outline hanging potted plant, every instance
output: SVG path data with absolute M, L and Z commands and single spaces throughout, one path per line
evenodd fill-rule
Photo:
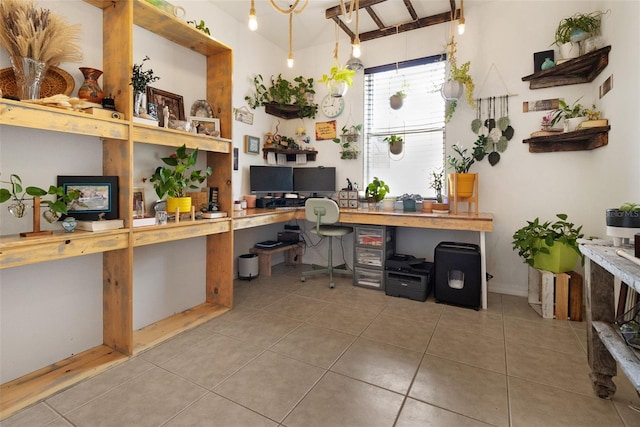
M 342 127 L 342 133 L 339 138 L 334 138 L 333 142 L 340 144 L 342 148 L 341 155 L 341 159 L 358 159 L 359 149 L 358 145 L 362 124 L 359 124 L 348 127 L 346 125 Z
M 450 42 L 447 45 L 448 52 L 447 59 L 449 70 L 449 75 L 441 89 L 441 93 L 447 104 L 445 116 L 445 121 L 448 122 L 452 117 L 457 106 L 458 101 L 464 94 L 469 105 L 474 109 L 476 108 L 473 94 L 475 87 L 473 80 L 469 73 L 470 61 L 463 63 L 459 68 L 455 55 L 457 49 L 455 39 L 452 35 Z
M 141 112 L 142 107 L 146 112 L 146 105 L 143 105 L 143 101 L 146 95 L 146 89 L 149 84 L 160 79 L 160 77 L 154 75 L 154 71 L 151 69 L 143 71 L 144 62 L 150 60 L 149 56 L 145 56 L 141 64 L 133 64 L 133 70 L 130 84 L 133 88 L 134 92 L 134 115 L 138 116 Z
M 577 240 L 583 237 L 581 230 L 582 226 L 576 227 L 573 223 L 567 222 L 567 214 L 557 214 L 558 221 L 553 222 L 549 221 L 541 223 L 538 217 L 531 221 L 527 221 L 527 225 L 517 230 L 513 236 L 513 249 L 518 251 L 518 255 L 522 257 L 528 265 L 538 269 L 558 273 L 572 271 L 578 258 L 585 259 L 580 251 Z
M 403 105 L 404 100 L 407 96 L 408 83 L 404 82 L 400 90 L 396 91 L 393 95 L 390 96 L 389 101 L 390 107 L 395 110 L 399 110 Z
M 392 154 L 397 155 L 401 154 L 403 150 L 403 137 L 396 135 L 391 135 L 384 138 L 383 141 L 389 144 L 389 150 Z
M 353 86 L 353 77 L 355 74 L 355 70 L 352 70 L 340 65 L 336 61 L 333 67 L 331 67 L 328 74 L 323 74 L 320 81 L 328 86 L 329 94 L 333 97 L 341 97 L 345 95 L 349 86 Z
M 157 195 L 161 199 L 168 195 L 167 202 L 167 212 L 176 212 L 178 207 L 181 213 L 191 212 L 191 197 L 186 197 L 186 191 L 189 189 L 198 189 L 195 183 L 201 184 L 211 175 L 212 171 L 208 166 L 204 171 L 200 170 L 190 170 L 196 163 L 198 155 L 198 150 L 197 148 L 190 153 L 186 152 L 186 145 L 183 145 L 177 149 L 175 154 L 161 159 L 167 166 L 158 166 L 150 179 L 154 186 Z
M 453 195 L 455 189 L 455 195 L 458 197 L 472 197 L 475 183 L 475 174 L 469 173 L 469 169 L 475 162 L 473 155 L 467 155 L 467 148 L 461 145 L 455 144 L 451 147 L 455 155 L 447 155 L 447 163 L 455 172 L 455 174 L 449 174 L 449 194 Z M 454 190 L 454 182 L 458 184 Z

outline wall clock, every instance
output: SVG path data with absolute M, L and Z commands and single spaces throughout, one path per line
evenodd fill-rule
M 332 97 L 330 94 L 324 97 L 321 103 L 321 110 L 326 117 L 330 118 L 334 118 L 340 115 L 343 111 L 345 106 L 345 102 L 343 97 Z

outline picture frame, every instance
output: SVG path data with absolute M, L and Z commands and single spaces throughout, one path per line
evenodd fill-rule
M 148 86 L 147 87 L 147 100 L 148 104 L 155 104 L 158 117 L 160 116 L 164 106 L 168 106 L 170 114 L 169 120 L 185 120 L 185 116 L 184 101 L 182 96 L 162 90 Z
M 144 189 L 141 187 L 135 187 L 132 189 L 133 209 L 133 218 L 141 218 L 145 217 L 146 213 L 146 207 Z
M 68 213 L 62 217 L 70 216 L 80 220 L 94 221 L 101 219 L 118 219 L 118 176 L 59 176 L 57 178 L 57 185 L 62 188 L 65 194 L 69 191 L 76 190 L 80 192 L 80 198 L 68 204 Z
M 245 138 L 245 153 L 255 154 L 259 154 L 260 150 L 260 138 L 255 136 L 245 135 L 244 140 Z
M 198 134 L 203 134 L 211 136 L 220 136 L 220 131 L 221 131 L 219 118 L 212 118 L 196 116 L 189 116 L 189 121 L 191 122 L 192 128 L 198 128 Z

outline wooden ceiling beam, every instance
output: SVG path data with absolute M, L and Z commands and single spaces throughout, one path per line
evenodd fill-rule
M 355 40 L 355 35 L 348 27 L 345 23 L 343 23 L 341 19 L 337 16 L 333 18 L 332 18 L 335 23 L 337 23 L 340 28 L 348 35 L 351 40 Z
M 382 29 L 386 27 L 382 21 L 375 12 L 372 7 L 367 7 L 366 10 L 369 15 L 374 22 L 378 27 L 380 29 Z
M 360 33 L 359 36 L 361 42 L 383 37 L 430 26 L 445 23 L 451 21 L 451 13 L 448 11 L 439 14 L 417 19 L 417 20 L 377 30 L 369 31 L 364 33 Z
M 332 19 L 335 17 L 339 17 L 342 13 L 340 5 L 338 5 L 325 10 L 325 15 L 326 19 Z M 388 0 L 359 0 L 359 9 L 367 8 L 374 5 L 387 1 Z M 351 2 L 346 2 L 345 7 L 348 12 L 351 6 Z
M 410 15 L 413 20 L 417 20 L 418 18 L 418 16 L 411 2 L 411 0 L 404 0 L 405 7 L 406 7 Z

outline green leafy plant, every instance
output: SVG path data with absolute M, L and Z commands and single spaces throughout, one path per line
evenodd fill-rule
M 272 102 L 277 104 L 281 107 L 287 105 L 294 105 L 300 108 L 299 117 L 315 118 L 319 106 L 313 102 L 313 98 L 315 91 L 313 86 L 314 82 L 313 78 L 306 78 L 302 76 L 295 77 L 292 83 L 285 79 L 279 74 L 276 78 L 272 77 L 270 87 L 266 86 L 262 75 L 258 74 L 253 78 L 254 90 L 253 94 L 244 96 L 250 107 L 254 109 Z
M 400 145 L 403 141 L 403 137 L 396 135 L 391 135 L 384 138 L 383 141 L 388 143 L 391 146 L 396 145 L 394 144 L 400 143 Z
M 133 70 L 130 85 L 132 85 L 135 92 L 145 93 L 147 85 L 160 79 L 158 76 L 154 76 L 154 72 L 152 69 L 146 70 L 142 70 L 143 65 L 144 67 L 144 62 L 150 60 L 149 56 L 145 56 L 141 64 L 133 64 Z
M 460 82 L 464 87 L 465 96 L 468 103 L 474 110 L 476 106 L 474 99 L 474 94 L 475 86 L 473 79 L 469 73 L 470 65 L 470 61 L 465 62 L 460 66 L 457 65 L 456 53 L 457 49 L 457 44 L 453 35 L 447 46 L 448 51 L 447 60 L 450 66 L 450 74 L 447 80 L 454 80 Z M 445 121 L 448 122 L 452 117 L 457 106 L 457 100 L 452 100 L 447 103 L 447 109 L 445 113 Z
M 208 166 L 204 171 L 200 170 L 190 170 L 196 163 L 198 155 L 198 150 L 197 148 L 190 153 L 186 152 L 186 145 L 183 145 L 177 149 L 175 154 L 161 159 L 167 166 L 158 166 L 150 179 L 154 186 L 157 196 L 162 199 L 166 195 L 173 197 L 185 197 L 187 189 L 199 189 L 194 183 L 201 183 L 205 181 L 207 177 L 211 175 L 212 171 Z
M 576 31 L 582 31 L 586 33 L 590 36 L 600 35 L 601 21 L 602 16 L 607 12 L 596 11 L 587 14 L 579 13 L 569 17 L 563 18 L 559 23 L 555 33 L 554 44 L 559 45 L 569 42 Z
M 638 204 L 630 202 L 627 202 L 622 204 L 619 208 L 620 211 L 636 212 L 640 212 L 640 204 Z
M 342 127 L 340 136 L 331 140 L 335 143 L 340 144 L 343 151 L 341 153 L 341 159 L 357 159 L 359 151 L 357 144 L 362 128 L 362 124 L 358 124 L 347 127 L 346 125 Z
M 65 193 L 64 188 L 51 185 L 48 190 L 32 186 L 24 187 L 20 176 L 11 173 L 9 181 L 0 181 L 1 182 L 10 185 L 9 189 L 5 188 L 0 188 L 0 204 L 9 201 L 14 201 L 22 205 L 27 195 L 32 196 L 43 197 L 48 195 L 55 196 L 54 200 L 41 199 L 41 204 L 48 206 L 48 209 L 58 214 L 67 214 L 68 210 L 68 204 L 79 198 L 80 194 L 77 190 L 71 190 Z
M 390 190 L 388 185 L 382 180 L 377 177 L 374 177 L 373 181 L 367 185 L 365 192 L 365 196 L 368 198 L 373 198 L 377 203 L 383 200 L 385 196 Z
M 442 192 L 443 188 L 444 169 L 439 169 L 431 172 L 430 179 L 430 188 L 434 189 L 436 193 L 436 201 L 439 203 L 443 203 L 443 196 Z
M 576 241 L 584 236 L 581 232 L 582 226 L 577 226 L 572 223 L 567 221 L 568 216 L 565 214 L 556 214 L 557 220 L 553 222 L 547 221 L 543 223 L 537 217 L 532 221 L 527 221 L 527 225 L 515 231 L 512 242 L 514 250 L 518 250 L 518 255 L 524 259 L 526 263 L 532 266 L 534 265 L 534 256 L 538 253 L 542 253 L 549 254 L 549 248 L 556 243 L 563 243 L 579 254 L 584 263 L 584 258 Z M 540 244 L 543 242 L 546 246 Z
M 582 98 L 580 98 L 570 105 L 566 103 L 563 99 L 559 99 L 558 103 L 559 107 L 552 111 L 551 127 L 562 120 L 579 117 L 584 117 L 587 115 L 587 111 L 582 104 L 578 103 Z
M 204 20 L 200 20 L 200 22 L 199 23 L 194 20 L 189 20 L 191 21 L 187 21 L 187 23 L 192 25 L 197 29 L 201 31 L 210 36 L 211 34 L 209 29 L 206 25 Z
M 330 69 L 329 74 L 323 74 L 319 82 L 326 84 L 330 93 L 334 96 L 342 96 L 344 91 L 339 90 L 340 86 L 344 84 L 347 88 L 353 85 L 353 77 L 356 72 L 341 65 L 336 62 Z M 340 92 L 339 94 L 335 92 Z
M 448 165 L 456 171 L 456 173 L 468 173 L 470 168 L 475 162 L 473 155 L 467 155 L 467 148 L 461 145 L 455 144 L 452 146 L 452 150 L 459 156 L 459 158 L 454 155 L 447 155 L 447 161 Z

